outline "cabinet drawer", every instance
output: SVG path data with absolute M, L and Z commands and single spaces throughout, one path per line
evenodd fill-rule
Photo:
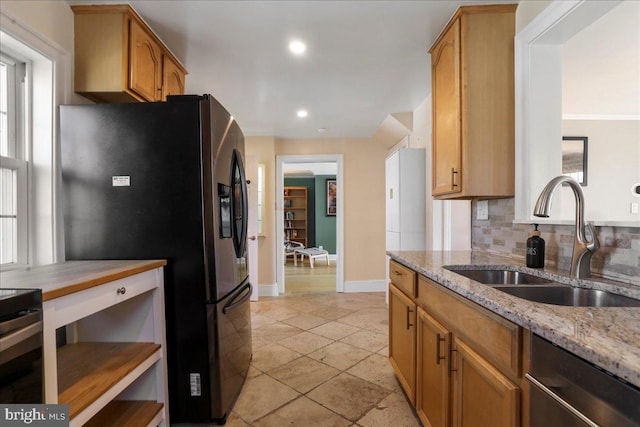
M 421 306 L 455 334 L 465 339 L 476 351 L 506 374 L 516 378 L 521 377 L 521 358 L 522 328 L 430 280 L 424 277 L 420 276 L 418 280 L 418 301 Z
M 404 293 L 413 298 L 417 297 L 416 274 L 414 271 L 390 259 L 389 272 L 389 276 L 390 280 L 397 288 L 401 289 Z
M 150 291 L 162 286 L 162 269 L 155 269 L 140 273 L 87 289 L 48 301 L 44 304 L 55 307 L 56 315 L 56 328 L 66 325 L 132 298 L 145 292 Z

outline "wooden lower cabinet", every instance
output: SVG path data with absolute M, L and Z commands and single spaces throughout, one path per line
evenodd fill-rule
M 416 305 L 414 301 L 392 284 L 389 284 L 389 359 L 392 366 L 395 371 L 399 381 L 411 403 L 415 405 L 416 361 Z
M 399 287 L 392 281 L 389 286 L 389 359 L 400 383 L 425 427 L 527 427 L 522 414 L 523 387 L 526 382 L 523 377 L 523 328 L 486 309 L 406 267 L 401 276 L 417 281 L 417 288 L 409 286 Z M 392 261 L 390 271 L 400 265 Z M 416 293 L 407 293 L 416 288 Z
M 478 427 L 510 427 L 519 425 L 519 387 L 512 382 L 473 350 L 460 339 L 455 337 L 453 352 L 455 359 L 453 373 L 453 426 Z
M 451 340 L 452 334 L 448 330 L 422 309 L 418 307 L 417 348 L 417 378 L 416 411 L 423 424 L 430 427 L 448 427 L 450 423 L 450 405 L 451 389 L 450 382 Z

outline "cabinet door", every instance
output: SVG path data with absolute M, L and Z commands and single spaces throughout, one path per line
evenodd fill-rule
M 484 359 L 476 353 L 462 341 L 456 337 L 454 341 L 455 361 L 455 367 L 453 371 L 453 394 L 454 398 L 453 413 L 453 426 L 458 427 L 514 427 L 519 425 L 519 388 Z
M 433 134 L 433 147 L 432 184 L 433 195 L 438 195 L 461 192 L 461 136 L 461 108 L 460 85 L 460 24 L 458 18 L 432 51 Z
M 163 57 L 163 67 L 162 90 L 162 100 L 166 100 L 167 95 L 180 95 L 184 94 L 184 88 L 185 74 L 169 56 L 165 55 Z
M 129 89 L 148 101 L 155 101 L 160 100 L 161 90 L 160 84 L 161 74 L 161 51 L 159 47 L 153 39 L 138 22 L 132 19 L 130 23 L 129 58 Z
M 416 304 L 396 287 L 390 284 L 389 305 L 389 359 L 404 390 L 412 404 L 415 404 L 416 341 L 416 328 L 415 324 L 416 316 Z
M 448 427 L 450 422 L 450 359 L 451 333 L 443 326 L 420 308 L 418 308 L 417 345 L 417 373 L 416 396 L 416 412 L 425 426 L 434 427 Z

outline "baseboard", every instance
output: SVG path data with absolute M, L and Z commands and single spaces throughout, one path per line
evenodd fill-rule
M 344 281 L 344 292 L 385 292 L 386 288 L 386 280 L 370 280 L 366 281 Z
M 258 285 L 258 295 L 259 297 L 266 296 L 277 296 L 279 295 L 278 288 L 277 284 L 273 283 L 275 284 L 267 284 L 269 285 L 262 284 Z

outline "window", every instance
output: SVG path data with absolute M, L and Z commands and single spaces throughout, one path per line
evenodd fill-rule
M 28 217 L 26 209 L 27 203 L 27 162 L 25 150 L 24 133 L 26 116 L 24 107 L 25 93 L 26 63 L 4 53 L 0 54 L 0 265 L 5 266 L 9 264 L 25 264 L 27 251 L 27 225 Z

